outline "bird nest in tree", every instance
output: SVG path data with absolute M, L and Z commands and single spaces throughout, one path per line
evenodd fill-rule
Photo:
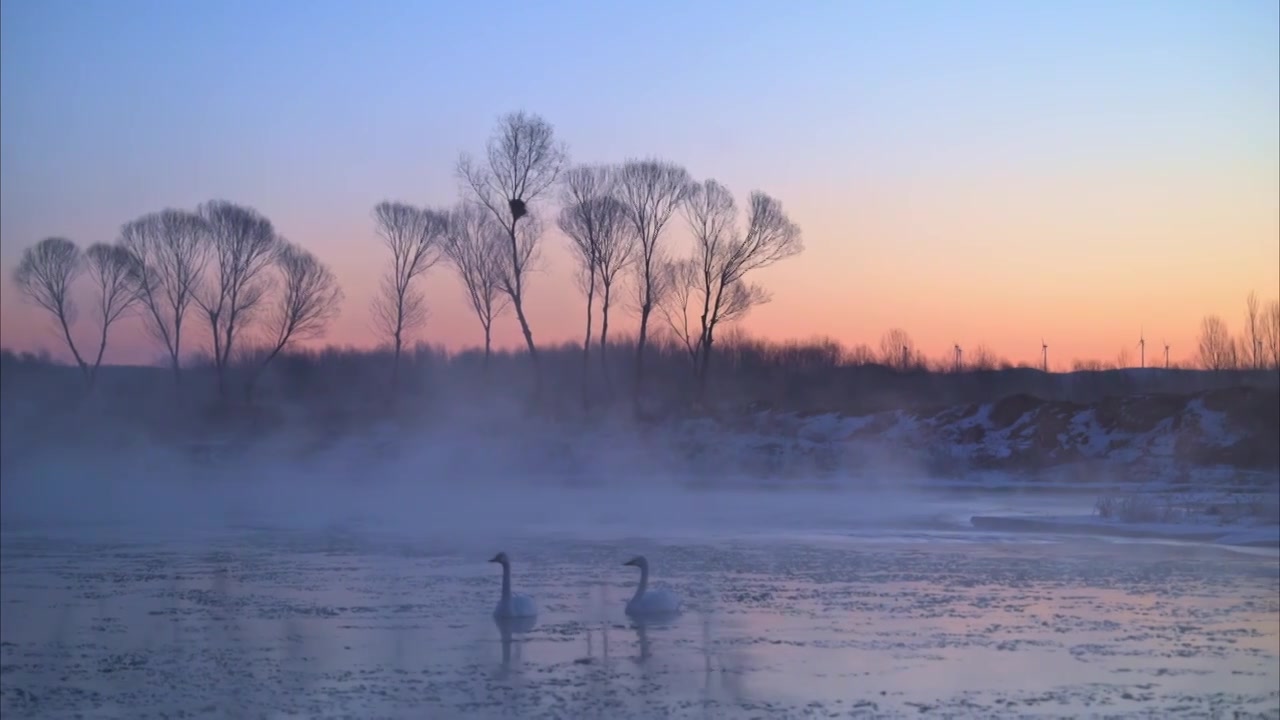
M 513 220 L 518 220 L 527 214 L 527 210 L 525 202 L 521 199 L 509 199 L 509 208 L 513 218 Z

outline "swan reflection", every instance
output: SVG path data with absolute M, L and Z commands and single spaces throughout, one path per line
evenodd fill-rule
M 537 618 L 533 616 L 515 617 L 494 616 L 493 620 L 499 632 L 502 645 L 502 669 L 504 673 L 510 670 L 514 640 L 514 635 L 527 633 L 533 630 L 537 623 Z
M 651 655 L 652 646 L 648 631 L 674 628 L 680 616 L 679 612 L 668 612 L 653 612 L 643 615 L 632 615 L 631 620 L 631 627 L 635 631 L 640 652 L 638 662 L 642 663 L 648 660 Z

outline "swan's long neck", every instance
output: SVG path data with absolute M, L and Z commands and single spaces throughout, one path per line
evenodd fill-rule
M 641 574 L 639 583 L 633 597 L 633 601 L 638 599 L 643 596 L 647 589 L 649 570 L 647 563 L 639 565 Z
M 511 600 L 511 575 L 509 563 L 503 561 L 502 566 L 503 573 L 502 578 L 501 600 L 504 605 L 509 605 Z

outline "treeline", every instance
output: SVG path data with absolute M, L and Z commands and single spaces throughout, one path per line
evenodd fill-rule
M 610 377 L 610 352 L 590 353 L 609 344 L 609 314 L 620 304 L 640 318 L 628 390 L 636 404 L 645 393 L 645 370 L 655 317 L 678 336 L 691 361 L 698 391 L 705 389 L 716 331 L 770 298 L 748 275 L 802 251 L 801 233 L 774 197 L 754 190 L 741 210 L 730 191 L 712 178 L 698 182 L 676 163 L 653 159 L 629 160 L 616 165 L 573 165 L 550 124 L 537 115 L 518 112 L 503 116 L 479 158 L 463 153 L 455 167 L 464 196 L 452 207 L 426 208 L 388 200 L 373 209 L 374 226 L 390 257 L 370 310 L 374 323 L 391 354 L 390 379 L 397 387 L 402 350 L 418 336 L 428 315 L 421 281 L 437 264 L 449 267 L 461 282 L 482 332 L 485 359 L 491 357 L 491 331 L 494 320 L 510 309 L 522 330 L 535 398 L 543 386 L 539 348 L 525 310 L 532 268 L 549 225 L 558 226 L 578 263 L 577 279 L 586 299 L 586 316 L 579 372 L 583 404 L 592 403 L 592 374 Z M 257 370 L 239 374 L 245 398 L 251 398 L 259 375 L 284 351 L 302 339 L 322 337 L 343 299 L 330 269 L 310 253 L 279 236 L 269 220 L 253 209 L 213 200 L 192 210 L 169 209 L 126 223 L 114 244 L 95 244 L 84 251 L 65 238 L 47 238 L 25 252 L 13 276 L 20 293 L 53 315 L 90 389 L 95 384 L 112 325 L 135 310 L 166 355 L 177 387 L 183 382 L 183 349 L 189 347 L 192 322 L 201 330 L 224 402 L 232 395 L 229 367 L 254 356 Z M 95 352 L 85 354 L 73 338 L 78 280 L 89 276 L 100 339 Z M 684 248 L 672 246 L 673 217 L 683 217 Z
M 887 331 L 874 346 L 844 347 L 834 342 L 766 343 L 724 330 L 770 297 L 750 274 L 802 251 L 801 231 L 774 197 L 755 190 L 740 209 L 732 193 L 714 179 L 696 181 L 678 164 L 654 158 L 575 166 L 547 120 L 519 111 L 502 117 L 480 155 L 461 154 L 455 170 L 463 196 L 452 206 L 431 208 L 387 200 L 372 209 L 373 229 L 387 254 L 387 266 L 369 311 L 386 352 L 299 352 L 299 341 L 323 338 L 344 297 L 326 263 L 278 233 L 271 221 L 253 209 L 221 200 L 153 213 L 123 224 L 116 242 L 81 248 L 65 238 L 47 238 L 25 251 L 13 275 L 18 290 L 55 320 L 87 388 L 96 387 L 111 329 L 128 316 L 139 316 L 169 367 L 175 397 L 203 398 L 211 377 L 212 399 L 226 406 L 251 404 L 268 375 L 275 384 L 325 394 L 315 377 L 346 384 L 350 379 L 325 368 L 346 367 L 369 398 L 381 403 L 451 387 L 452 378 L 472 378 L 519 400 L 552 407 L 570 397 L 584 409 L 629 403 L 634 409 L 763 403 L 841 408 L 883 406 L 865 398 L 951 394 L 917 378 L 956 374 L 972 378 L 1040 377 L 1024 373 L 990 374 L 1019 369 L 981 344 L 928 358 L 902 328 Z M 576 279 L 586 301 L 582 341 L 570 347 L 538 346 L 524 307 L 531 288 L 530 272 L 552 224 L 558 228 L 577 262 Z M 1242 331 L 1233 337 L 1225 321 L 1213 315 L 1204 319 L 1195 356 L 1198 366 L 1215 372 L 1280 368 L 1280 300 L 1264 307 L 1250 294 Z M 428 315 L 422 284 L 438 266 L 455 276 L 476 318 L 480 350 L 455 354 L 416 350 Z M 1073 370 L 1092 371 L 1135 366 L 1173 368 L 1167 344 L 1151 347 L 1123 348 L 1113 363 L 1076 361 Z M 494 353 L 490 340 L 494 321 L 510 311 L 521 329 L 525 347 L 520 353 Z M 91 348 L 80 347 L 72 330 L 87 296 L 96 335 Z M 610 336 L 611 314 L 620 310 L 638 318 L 638 334 L 626 339 Z M 1002 380 L 970 380 L 975 398 L 997 392 Z M 1019 389 L 1057 397 L 1053 380 L 1041 378 Z M 1050 369 L 1047 344 L 1040 363 L 1021 366 L 1025 371 Z M 7 355 L 6 366 L 32 366 L 31 359 Z M 196 387 L 184 390 L 188 375 L 199 375 Z M 820 400 L 829 391 L 842 399 Z
M 1246 304 L 1241 331 L 1233 337 L 1226 321 L 1216 314 L 1203 317 L 1197 344 L 1197 358 L 1201 367 L 1211 370 L 1248 369 L 1280 369 L 1280 300 L 1270 300 L 1265 309 L 1261 308 L 1257 294 L 1251 291 L 1246 299 Z
M 211 354 L 187 364 L 181 389 L 163 381 L 165 370 L 153 367 L 107 367 L 90 399 L 96 416 L 178 432 L 201 432 L 215 425 L 301 427 L 318 424 L 335 433 L 366 429 L 390 419 L 451 422 L 461 413 L 526 412 L 534 370 L 525 351 L 470 350 L 452 353 L 421 344 L 404 348 L 398 361 L 393 352 L 335 348 L 281 353 L 261 380 L 252 404 L 219 401 L 219 376 L 225 371 L 233 383 L 257 373 L 262 360 L 251 356 L 220 371 Z M 962 369 L 896 368 L 830 341 L 772 342 L 730 332 L 720 341 L 716 371 L 710 378 L 701 403 L 694 402 L 700 382 L 691 371 L 687 350 L 679 340 L 666 334 L 647 344 L 645 362 L 649 375 L 640 418 L 650 420 L 707 413 L 735 416 L 759 410 L 861 414 L 890 410 L 991 402 L 1017 393 L 1083 403 L 1138 393 L 1184 393 L 1238 386 L 1277 388 L 1280 376 L 1276 371 L 1147 369 L 1047 373 L 1035 368 Z M 573 342 L 541 348 L 542 393 L 535 409 L 539 415 L 572 421 L 602 417 L 617 409 L 630 418 L 633 408 L 626 385 L 593 373 L 585 386 L 595 401 L 589 413 L 582 408 L 581 347 Z M 25 423 L 21 418 L 83 409 L 85 397 L 69 379 L 74 370 L 32 354 L 0 353 L 4 390 L 0 397 L 6 423 Z M 636 337 L 618 337 L 596 352 L 621 378 L 634 373 Z M 392 367 L 401 368 L 393 386 Z
M 168 209 L 126 222 L 114 244 L 96 243 L 82 251 L 73 241 L 58 237 L 44 239 L 24 252 L 14 274 L 14 283 L 25 298 L 47 311 L 54 318 L 89 389 L 96 385 L 111 328 L 129 314 L 137 314 L 165 354 L 176 385 L 181 386 L 184 352 L 189 350 L 192 323 L 202 328 L 221 394 L 229 392 L 229 368 L 253 353 L 261 360 L 250 372 L 240 374 L 247 395 L 272 360 L 297 341 L 322 336 L 344 297 L 331 270 L 307 250 L 279 236 L 269 220 L 254 210 L 224 201 L 210 201 L 191 211 Z M 85 354 L 75 341 L 72 328 L 78 317 L 78 283 L 87 275 L 92 315 L 99 333 L 95 351 Z M 243 347 L 250 332 L 257 342 L 250 349 Z

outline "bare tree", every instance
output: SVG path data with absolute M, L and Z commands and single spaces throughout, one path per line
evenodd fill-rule
M 583 383 L 584 403 L 587 403 L 590 343 L 592 338 L 592 320 L 596 278 L 600 221 L 604 205 L 599 201 L 607 196 L 609 181 L 608 170 L 601 166 L 584 165 L 569 169 L 564 176 L 562 199 L 563 204 L 558 220 L 559 229 L 571 240 L 571 248 L 582 278 L 582 287 L 587 297 L 585 337 L 583 347 Z
M 1211 370 L 1220 370 L 1232 368 L 1234 364 L 1235 349 L 1228 330 L 1227 324 L 1218 315 L 1209 315 L 1202 319 L 1200 336 L 1198 342 L 1199 359 L 1203 368 Z
M 697 369 L 700 393 L 705 390 L 715 331 L 718 324 L 742 317 L 754 306 L 767 302 L 769 298 L 763 289 L 744 280 L 747 274 L 799 253 L 803 248 L 799 227 L 790 220 L 777 200 L 757 190 L 750 194 L 746 231 L 741 233 L 735 225 L 736 206 L 728 190 L 713 179 L 692 187 L 683 208 L 695 241 L 695 261 L 698 265 L 698 293 L 701 306 Z
M 653 285 L 658 291 L 653 294 L 658 300 L 658 309 L 666 321 L 672 334 L 688 353 L 696 377 L 701 380 L 704 354 L 707 350 L 706 334 L 708 330 L 731 323 L 741 318 L 753 307 L 770 301 L 769 294 L 760 286 L 739 281 L 720 289 L 718 309 L 709 324 L 705 315 L 697 318 L 690 316 L 706 306 L 706 287 L 703 266 L 698 260 L 686 258 L 682 260 L 664 261 Z
M 160 212 L 147 215 L 124 225 L 121 231 L 121 243 L 132 255 L 137 289 L 147 330 L 163 344 L 168 355 L 176 385 L 181 383 L 182 330 L 187 311 L 201 285 L 208 256 L 207 227 L 201 215 L 185 211 L 168 209 Z
M 1259 301 L 1255 291 L 1251 291 L 1246 298 L 1246 311 L 1245 318 L 1244 339 L 1247 349 L 1245 356 L 1249 359 L 1249 366 L 1255 369 L 1259 369 L 1263 366 L 1262 357 L 1263 359 L 1262 321 L 1260 316 Z
M 437 263 L 441 257 L 449 227 L 449 215 L 445 212 L 418 208 L 400 202 L 382 202 L 375 207 L 374 212 L 378 232 L 392 256 L 391 267 L 383 278 L 371 308 L 377 329 L 391 340 L 393 348 L 393 386 L 398 383 L 399 366 L 405 337 L 425 324 L 427 317 L 425 297 L 414 281 Z
M 678 309 L 679 298 L 689 298 L 689 286 L 681 284 L 684 277 L 681 265 L 682 261 L 670 259 L 665 252 L 659 251 L 654 260 L 654 267 L 650 275 L 648 283 L 640 282 L 638 276 L 631 285 L 624 301 L 625 311 L 638 315 L 642 314 L 644 305 L 650 302 L 652 311 L 656 311 L 665 318 L 671 317 Z M 668 327 L 671 331 L 671 337 L 667 337 L 661 326 L 649 328 L 645 348 L 657 341 L 677 343 L 682 342 L 668 319 Z M 639 244 L 636 243 L 631 268 L 640 260 Z M 633 402 L 638 413 L 640 395 L 634 393 L 637 386 L 633 386 Z M 665 343 L 661 349 L 666 349 Z
M 875 364 L 875 355 L 870 346 L 864 343 L 858 343 L 849 349 L 846 355 L 846 361 L 849 365 L 858 366 L 865 366 Z
M 135 263 L 132 255 L 124 246 L 98 243 L 89 247 L 85 254 L 86 265 L 95 290 L 101 327 L 99 347 L 89 375 L 90 386 L 94 384 L 105 352 L 110 327 L 139 301 L 138 275 L 135 271 Z
M 968 354 L 968 363 L 971 370 L 978 371 L 988 371 L 997 369 L 1002 362 L 997 356 L 987 345 L 981 343 Z
M 251 323 L 271 288 L 272 280 L 269 271 L 275 258 L 279 240 L 270 221 L 255 210 L 224 201 L 210 201 L 200 206 L 198 211 L 205 224 L 214 273 L 212 277 L 208 277 L 195 298 L 209 323 L 212 340 L 213 359 L 218 378 L 219 391 L 225 397 L 227 389 L 227 374 L 236 342 Z
M 659 285 L 670 270 L 664 266 L 664 257 L 659 244 L 663 230 L 673 214 L 685 201 L 691 189 L 691 178 L 684 168 L 672 163 L 654 159 L 626 161 L 620 168 L 617 177 L 617 194 L 623 202 L 634 231 L 636 278 L 640 323 L 636 352 L 636 363 L 634 395 L 638 404 L 644 377 L 644 358 L 650 315 L 661 299 Z
M 682 345 L 689 358 L 692 368 L 696 374 L 700 337 L 696 323 L 690 316 L 690 306 L 699 285 L 699 264 L 691 258 L 671 261 L 664 261 L 655 275 L 656 282 L 651 282 L 648 294 L 652 296 L 654 286 L 665 288 L 665 292 L 659 293 L 661 300 L 657 306 L 675 339 Z M 645 291 L 639 288 L 642 295 L 638 300 L 642 304 Z
M 69 329 L 76 319 L 76 306 L 71 294 L 72 285 L 86 267 L 80 249 L 70 240 L 58 237 L 50 237 L 25 250 L 14 273 L 14 281 L 21 293 L 26 299 L 51 313 L 59 324 L 69 348 L 86 381 L 91 381 L 90 369 L 79 353 Z
M 525 339 L 540 390 L 541 382 L 537 351 L 524 308 L 525 283 L 536 249 L 541 229 L 531 213 L 530 205 L 554 185 L 567 162 L 567 150 L 555 139 L 552 125 L 539 116 L 521 111 L 500 117 L 497 130 L 487 143 L 486 161 L 480 164 L 465 154 L 459 160 L 458 173 L 478 203 L 487 209 L 503 229 L 508 241 L 502 287 L 510 298 Z
M 608 341 L 610 310 L 613 306 L 614 292 L 619 279 L 631 265 L 635 256 L 636 240 L 637 236 L 632 225 L 622 224 L 614 227 L 614 232 L 600 235 L 597 245 L 596 273 L 601 285 L 601 303 L 600 354 L 601 370 L 605 387 L 608 392 L 612 393 L 612 384 L 610 379 L 608 361 Z M 626 205 L 620 205 L 621 212 L 626 212 Z
M 1280 370 L 1280 300 L 1272 300 L 1266 308 L 1261 325 L 1261 332 L 1264 349 L 1269 364 L 1272 369 Z
M 612 249 L 621 244 L 619 239 L 629 236 L 630 228 L 623 203 L 613 196 L 612 180 L 609 168 L 602 166 L 579 166 L 568 171 L 565 176 L 563 199 L 564 204 L 559 217 L 559 228 L 570 238 L 573 251 L 583 276 L 583 287 L 587 297 L 586 327 L 583 349 L 583 382 L 584 404 L 589 403 L 590 351 L 594 299 L 598 280 L 603 282 L 602 249 Z M 601 351 L 605 350 L 602 338 Z
M 463 202 L 450 212 L 447 241 L 444 245 L 444 253 L 461 279 L 469 300 L 482 326 L 484 334 L 484 370 L 488 372 L 491 354 L 491 330 L 493 321 L 508 305 L 510 297 L 503 292 L 505 238 L 502 230 L 486 209 L 473 203 Z
M 281 239 L 275 253 L 274 262 L 281 289 L 267 319 L 270 342 L 265 356 L 252 375 L 246 387 L 246 392 L 251 396 L 256 380 L 277 355 L 297 341 L 322 337 L 333 319 L 339 314 L 344 295 L 332 271 L 309 251 L 297 245 Z
M 880 340 L 880 360 L 883 365 L 900 370 L 906 370 L 912 367 L 917 353 L 913 340 L 907 332 L 900 328 L 893 328 L 883 334 Z M 976 354 L 980 354 L 984 349 L 980 348 Z M 975 366 L 979 358 L 974 358 Z

